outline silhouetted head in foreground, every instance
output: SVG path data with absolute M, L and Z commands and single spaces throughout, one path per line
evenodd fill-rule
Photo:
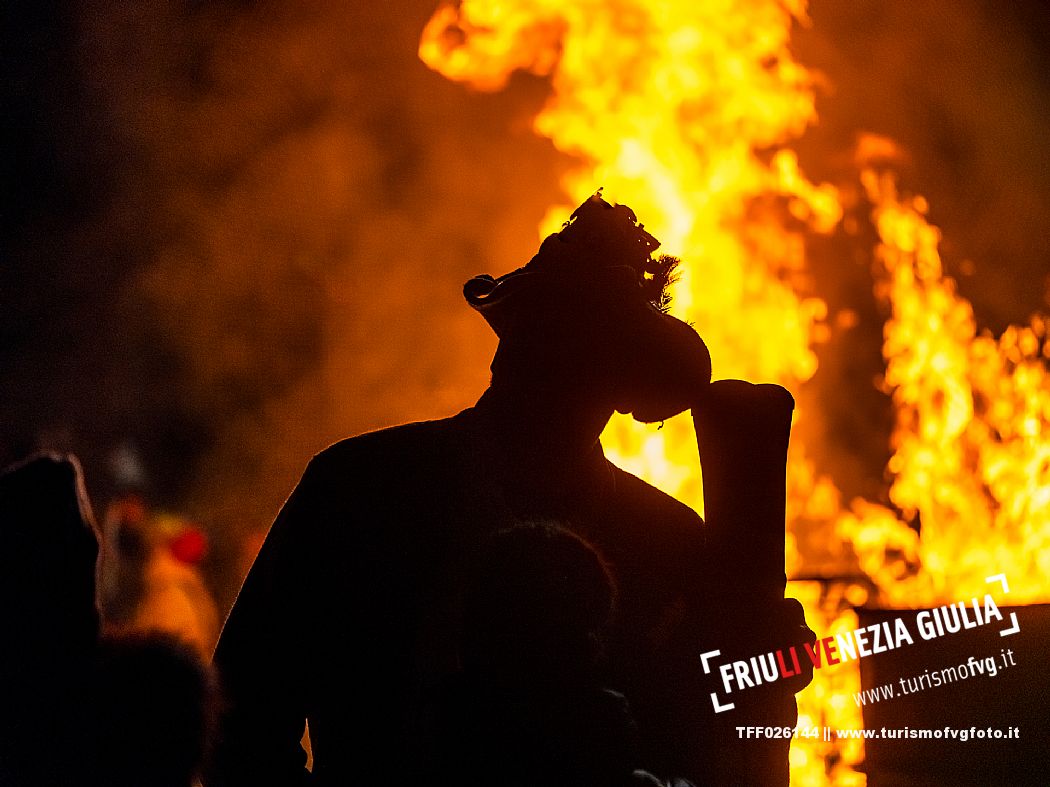
M 601 654 L 603 636 L 612 616 L 615 591 L 611 575 L 594 548 L 570 531 L 552 524 L 539 523 L 523 525 L 494 535 L 481 552 L 469 583 L 464 606 L 463 662 L 467 671 L 504 684 L 524 683 L 535 689 L 537 681 L 558 684 L 569 682 L 579 685 L 594 681 L 594 669 Z
M 482 275 L 469 280 L 463 290 L 469 304 L 483 315 L 501 340 L 493 364 L 493 388 L 553 388 L 587 400 L 600 410 L 630 412 L 638 421 L 656 422 L 689 408 L 711 379 L 711 360 L 705 344 L 691 327 L 666 313 L 669 302 L 667 289 L 678 261 L 668 256 L 653 257 L 660 243 L 639 224 L 629 207 L 606 203 L 598 193 L 579 206 L 561 231 L 546 238 L 532 260 L 524 267 L 498 279 Z
M 595 550 L 578 536 L 553 524 L 525 524 L 493 535 L 480 551 L 469 574 L 463 609 L 462 673 L 451 683 L 438 719 L 442 782 L 474 787 L 524 787 L 528 785 L 612 787 L 626 782 L 636 764 L 633 758 L 635 728 L 622 696 L 601 686 L 599 666 L 603 640 L 613 610 L 614 586 L 610 573 Z

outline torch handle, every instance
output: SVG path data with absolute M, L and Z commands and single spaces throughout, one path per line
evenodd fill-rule
M 786 464 L 794 399 L 782 386 L 770 384 L 757 385 L 737 379 L 712 382 L 693 413 L 702 470 L 707 540 L 712 565 L 717 566 L 719 585 L 738 602 L 768 603 L 783 599 L 786 586 L 785 563 Z

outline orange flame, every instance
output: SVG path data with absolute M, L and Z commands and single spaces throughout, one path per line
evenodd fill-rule
M 833 187 L 812 185 L 801 173 L 794 153 L 780 146 L 816 119 L 809 75 L 786 51 L 791 22 L 803 15 L 803 6 L 763 0 L 742 14 L 729 2 L 679 3 L 673 7 L 635 2 L 556 2 L 549 0 L 470 2 L 439 8 L 424 30 L 419 56 L 433 68 L 482 90 L 499 89 L 515 68 L 551 77 L 553 94 L 534 122 L 535 129 L 582 162 L 564 178 L 563 186 L 574 206 L 602 184 L 614 200 L 630 205 L 671 254 L 712 264 L 685 266 L 674 293 L 676 314 L 694 324 L 710 347 L 718 376 L 780 382 L 792 389 L 811 377 L 817 366 L 811 344 L 825 332 L 826 304 L 798 294 L 791 280 L 805 272 L 803 234 L 783 221 L 784 207 L 798 222 L 818 231 L 832 230 L 842 213 Z M 679 418 L 657 433 L 625 419 L 614 420 L 603 440 L 610 458 L 697 507 L 703 508 L 689 422 Z M 540 235 L 556 230 L 572 206 L 552 206 Z M 754 341 L 755 328 L 778 342 Z M 797 484 L 812 488 L 813 480 L 802 472 Z
M 612 199 L 630 205 L 669 252 L 690 262 L 674 290 L 674 312 L 694 324 L 711 349 L 716 376 L 778 382 L 796 393 L 817 369 L 814 347 L 828 335 L 825 302 L 806 294 L 805 234 L 831 232 L 843 216 L 836 189 L 807 180 L 788 144 L 816 120 L 811 76 L 787 49 L 793 23 L 806 23 L 805 0 L 707 0 L 646 3 L 636 0 L 464 0 L 438 9 L 423 32 L 419 55 L 432 68 L 481 90 L 498 90 L 518 68 L 550 78 L 552 93 L 534 122 L 535 130 L 580 162 L 561 182 L 571 204 L 551 207 L 540 236 L 556 230 L 571 208 L 601 185 Z M 898 511 L 857 500 L 844 512 L 833 480 L 818 475 L 807 457 L 804 431 L 796 434 L 788 467 L 788 573 L 800 567 L 795 541 L 800 522 L 826 522 L 854 548 L 860 565 L 878 589 L 880 601 L 905 606 L 952 601 L 974 592 L 989 574 L 1006 572 L 1016 601 L 1046 598 L 1050 571 L 1050 387 L 1045 362 L 1050 356 L 1044 321 L 1009 330 L 998 340 L 976 333 L 972 310 L 943 272 L 937 251 L 938 231 L 926 221 L 923 198 L 901 199 L 890 176 L 867 169 L 861 175 L 880 237 L 877 291 L 893 309 L 885 330 L 886 386 L 896 408 L 890 496 Z M 694 436 L 688 418 L 671 419 L 660 431 L 616 417 L 602 437 L 609 458 L 701 511 Z M 863 727 L 851 694 L 859 689 L 859 671 L 855 662 L 822 671 L 799 699 L 800 723 L 847 729 Z M 852 768 L 863 759 L 862 742 L 798 740 L 791 750 L 792 779 L 795 784 L 864 784 L 864 777 Z M 861 586 L 791 583 L 814 630 L 827 635 L 857 627 L 851 607 L 865 602 L 867 593 Z M 896 157 L 894 143 L 868 134 L 860 146 L 867 159 Z M 921 535 L 907 522 L 921 522 Z
M 928 207 L 923 197 L 901 198 L 891 174 L 866 168 L 861 178 L 874 207 L 874 219 L 880 238 L 878 257 L 882 267 L 876 290 L 887 299 L 893 312 L 884 329 L 885 383 L 895 405 L 890 498 L 906 520 L 920 523 L 919 533 L 888 510 L 859 500 L 839 523 L 842 533 L 853 543 L 863 569 L 876 581 L 882 601 L 895 606 L 946 603 L 986 591 L 986 577 L 1004 572 L 1010 581 L 1010 603 L 1045 601 L 1050 597 L 1050 378 L 1045 361 L 1050 357 L 1046 321 L 1036 316 L 1027 327 L 1010 326 L 998 340 L 986 333 L 977 335 L 972 306 L 956 292 L 955 282 L 944 274 L 938 250 L 940 232 L 925 219 Z

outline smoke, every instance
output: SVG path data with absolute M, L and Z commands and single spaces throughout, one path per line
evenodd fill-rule
M 20 405 L 38 431 L 59 427 L 73 446 L 94 456 L 97 476 L 106 473 L 105 454 L 126 440 L 138 445 L 156 494 L 234 528 L 266 524 L 312 454 L 340 437 L 407 420 L 443 416 L 472 403 L 484 387 L 494 339 L 459 294 L 463 281 L 480 272 L 500 273 L 524 263 L 536 247 L 538 223 L 547 204 L 556 199 L 557 156 L 527 125 L 545 95 L 541 81 L 519 79 L 505 95 L 473 96 L 429 71 L 415 56 L 418 36 L 433 4 L 208 5 L 154 2 L 141 4 L 107 3 L 79 9 L 69 56 L 83 110 L 107 132 L 105 141 L 87 140 L 114 159 L 112 185 L 84 201 L 104 201 L 84 223 L 64 226 L 59 251 L 78 255 L 54 266 L 56 280 L 83 276 L 70 302 L 97 296 L 105 320 L 69 325 L 71 345 L 48 387 L 62 389 L 61 376 L 84 366 L 77 392 L 60 408 L 37 407 L 29 396 Z M 52 345 L 11 385 L 23 386 L 61 353 Z M 43 331 L 69 304 L 55 303 L 36 322 Z
M 35 443 L 60 443 L 83 454 L 93 489 L 112 484 L 107 456 L 134 445 L 159 500 L 182 506 L 231 534 L 265 526 L 312 454 L 342 436 L 409 420 L 444 416 L 470 404 L 484 387 L 494 339 L 460 299 L 461 283 L 478 272 L 502 273 L 524 263 L 536 247 L 539 218 L 559 197 L 556 180 L 568 163 L 529 127 L 548 90 L 543 80 L 519 75 L 502 93 L 475 94 L 427 70 L 416 56 L 418 38 L 436 0 L 399 3 L 185 2 L 158 0 L 129 4 L 110 1 L 82 5 L 57 3 L 16 16 L 7 57 L 20 63 L 6 96 L 26 120 L 15 152 L 20 181 L 9 186 L 16 208 L 5 249 L 2 449 L 11 455 Z M 1050 27 L 1035 5 L 1010 11 L 976 0 L 940 4 L 812 1 L 813 26 L 797 36 L 798 56 L 827 75 L 819 125 L 798 146 L 811 176 L 845 183 L 857 130 L 885 133 L 910 152 L 905 184 L 931 198 L 933 220 L 945 228 L 947 261 L 986 326 L 997 329 L 1044 305 L 1050 189 L 1041 124 L 1049 114 L 1044 49 Z M 844 491 L 878 498 L 890 411 L 872 383 L 880 371 L 881 314 L 871 295 L 870 244 L 840 238 L 819 256 L 815 285 L 837 311 L 850 308 L 858 324 L 823 349 L 816 387 L 826 465 L 837 468 Z
M 911 166 L 905 170 L 905 185 L 930 198 L 932 220 L 946 230 L 943 254 L 983 322 L 996 332 L 1046 306 L 1049 242 L 1039 229 L 1050 216 L 1050 176 L 1044 130 L 1050 111 L 1050 74 L 1046 44 L 1050 38 L 1050 10 L 1043 3 L 993 3 L 983 0 L 923 3 L 861 1 L 841 5 L 813 0 L 812 25 L 794 38 L 801 58 L 827 75 L 830 88 L 819 105 L 821 121 L 807 143 L 811 169 L 828 171 L 829 151 L 840 150 L 859 131 L 877 132 L 897 141 L 911 156 Z

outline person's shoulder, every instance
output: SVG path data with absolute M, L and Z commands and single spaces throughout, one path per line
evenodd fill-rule
M 404 523 L 413 520 L 406 512 L 416 513 L 412 508 L 434 499 L 434 492 L 451 471 L 445 468 L 453 463 L 446 449 L 456 440 L 458 416 L 446 419 L 409 423 L 385 428 L 344 439 L 327 447 L 311 459 L 275 525 L 286 538 L 297 540 L 311 539 L 334 551 L 332 537 L 342 538 L 367 532 L 373 538 L 391 523 Z
M 405 468 L 439 462 L 460 430 L 462 414 L 442 419 L 407 423 L 384 428 L 343 439 L 327 447 L 312 458 L 305 475 L 318 481 L 333 480 L 344 480 L 349 476 L 367 476 L 388 471 L 395 467 Z
M 338 441 L 314 456 L 303 475 L 300 484 L 323 490 L 345 490 L 351 487 L 363 492 L 377 485 L 384 488 L 396 478 L 403 484 L 413 484 L 425 477 L 435 480 L 444 474 L 464 450 L 461 446 L 470 410 L 465 410 L 455 416 L 434 421 L 421 421 L 382 428 Z

